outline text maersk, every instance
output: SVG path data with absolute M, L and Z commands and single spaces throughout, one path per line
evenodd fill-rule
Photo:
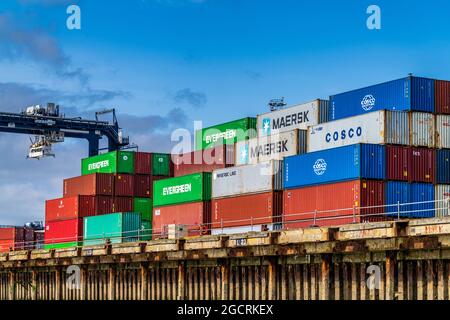
M 309 115 L 309 110 L 305 111 L 288 115 L 282 117 L 276 118 L 272 120 L 272 129 L 275 130 L 308 122 L 309 122 L 308 113 Z
M 163 190 L 163 194 L 164 196 L 182 193 L 192 192 L 192 185 L 190 184 L 182 184 L 184 185 L 180 185 L 168 187 L 164 187 Z
M 268 155 L 277 154 L 289 151 L 287 146 L 288 140 L 283 140 L 285 141 L 279 141 L 275 143 L 270 143 L 263 145 L 259 145 L 255 147 L 250 147 L 250 154 L 252 158 L 258 157 L 264 155 Z

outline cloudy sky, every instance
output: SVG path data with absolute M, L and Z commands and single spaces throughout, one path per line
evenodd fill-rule
M 121 127 L 142 150 L 170 151 L 170 132 L 176 128 L 193 129 L 193 120 L 201 120 L 208 125 L 266 112 L 269 99 L 284 96 L 289 104 L 299 103 L 362 86 L 405 76 L 409 73 L 430 77 L 450 79 L 450 29 L 448 23 L 449 1 L 377 1 L 219 0 L 0 0 L 0 111 L 18 112 L 28 105 L 52 101 L 60 104 L 66 114 L 92 117 L 96 110 L 108 107 L 118 108 Z M 61 196 L 63 178 L 78 175 L 80 171 L 80 159 L 87 155 L 87 142 L 68 140 L 55 148 L 57 158 L 34 161 L 25 159 L 30 137 L 0 134 L 0 146 L 3 151 L 0 160 L 0 224 L 20 224 L 34 220 L 44 220 L 44 200 Z M 66 26 L 66 7 L 76 3 L 81 9 L 81 30 L 68 30 Z M 374 3 L 381 7 L 381 30 L 371 31 L 366 27 L 367 7 Z

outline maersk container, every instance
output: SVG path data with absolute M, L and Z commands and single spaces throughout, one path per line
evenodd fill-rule
M 430 113 L 418 112 L 410 112 L 410 144 L 414 146 L 423 146 L 431 148 L 435 148 L 435 132 L 436 134 L 435 125 L 435 119 L 434 115 Z
M 383 110 L 402 111 L 411 111 L 434 112 L 434 80 L 409 76 L 409 77 L 383 83 L 351 91 L 334 95 L 330 97 L 330 120 L 336 120 L 351 117 L 373 111 Z
M 450 81 L 446 81 L 436 80 L 435 83 L 435 101 L 436 113 L 441 114 L 450 114 Z
M 88 217 L 84 219 L 84 228 L 83 245 L 96 245 L 103 244 L 108 240 L 112 243 L 117 243 L 134 242 L 139 240 L 139 233 L 141 229 L 141 218 L 140 213 L 134 212 L 125 212 L 121 213 L 108 214 L 92 217 Z
M 436 210 L 436 215 L 437 217 L 441 217 L 450 216 L 450 185 L 445 185 L 441 184 L 435 186 L 435 190 Z
M 446 149 L 441 149 L 443 150 L 436 150 L 436 178 L 435 180 L 437 184 L 450 184 L 450 150 Z
M 256 164 L 260 162 L 265 162 L 273 160 L 282 160 L 286 157 L 306 153 L 306 144 L 307 130 L 293 130 L 288 132 L 284 132 L 268 136 L 263 136 L 245 141 L 238 142 L 235 146 L 235 161 L 236 166 L 250 164 Z
M 93 173 L 125 173 L 134 174 L 134 152 L 124 151 L 115 151 L 83 159 L 82 160 L 82 175 L 85 175 Z
M 212 198 L 215 199 L 246 194 L 259 193 L 282 190 L 283 178 L 283 161 L 271 161 L 252 165 L 248 165 L 215 170 L 212 175 Z
M 306 103 L 263 114 L 257 116 L 257 122 L 258 136 L 264 136 L 291 131 L 297 129 L 305 130 L 310 126 L 320 123 L 319 120 L 320 111 L 329 106 L 328 105 L 328 101 L 318 99 L 311 102 Z
M 449 148 L 450 150 L 450 115 L 436 115 L 436 147 L 439 148 Z
M 256 118 L 248 118 L 250 117 L 241 119 L 221 124 L 198 130 L 195 133 L 196 150 L 200 150 L 214 147 L 215 146 L 225 144 L 233 144 L 239 141 L 250 139 L 257 136 L 256 127 Z
M 386 209 L 390 216 L 404 218 L 420 218 L 435 217 L 435 205 L 434 203 L 435 199 L 434 188 L 433 184 L 397 182 L 390 181 L 386 183 L 385 191 L 386 189 L 386 205 L 388 206 Z
M 152 200 L 148 198 L 134 198 L 134 212 L 137 212 L 141 214 L 141 219 L 144 220 L 150 221 L 152 220 L 153 206 Z
M 378 179 L 383 180 L 386 176 L 386 160 L 385 147 L 381 145 L 363 144 L 359 144 L 310 153 L 286 158 L 284 164 L 284 188 L 287 189 L 311 185 L 323 184 L 349 180 L 362 179 Z
M 172 205 L 182 203 L 202 201 L 208 201 L 211 197 L 211 173 L 197 173 L 189 175 L 160 180 L 154 182 L 154 191 L 153 196 L 154 206 L 157 207 L 167 205 Z
M 325 123 L 315 126 L 310 127 L 308 130 L 307 148 L 308 152 L 312 152 L 360 143 L 377 144 L 392 144 L 409 145 L 409 118 L 408 113 L 404 112 L 386 111 L 378 111 L 349 118 Z

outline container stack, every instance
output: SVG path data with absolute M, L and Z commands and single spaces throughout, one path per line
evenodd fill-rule
M 63 191 L 63 198 L 48 200 L 46 206 L 45 249 L 72 247 L 82 245 L 83 235 L 87 238 L 88 244 L 109 240 L 116 242 L 133 240 L 136 236 L 127 234 L 130 228 L 135 228 L 134 232 L 138 231 L 141 240 L 151 239 L 152 200 L 152 191 L 153 181 L 172 175 L 173 170 L 170 160 L 170 155 L 166 154 L 147 153 L 126 151 L 115 151 L 88 158 L 82 160 L 82 176 L 76 177 L 64 180 Z M 136 216 L 139 216 L 139 222 L 136 228 Z
M 25 231 L 23 227 L 8 226 L 0 226 L 0 252 L 6 252 L 18 250 L 23 250 L 24 248 L 25 235 Z

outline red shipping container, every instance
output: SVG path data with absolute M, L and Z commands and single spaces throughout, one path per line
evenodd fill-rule
M 410 182 L 417 182 L 434 183 L 435 179 L 435 149 L 417 148 L 410 148 L 411 164 L 411 169 Z
M 0 227 L 0 240 L 22 240 L 23 242 L 24 236 L 24 228 L 20 227 L 16 227 L 10 226 L 12 227 Z
M 313 225 L 320 226 L 335 226 L 347 224 L 355 222 L 386 220 L 382 214 L 384 210 L 384 182 L 367 180 L 354 180 L 352 181 L 342 182 L 331 184 L 319 185 L 284 191 L 284 199 L 283 227 L 287 229 L 302 228 L 309 227 Z M 359 209 L 359 207 L 375 206 L 373 205 L 381 206 L 377 208 L 367 209 Z M 372 216 L 363 216 L 368 214 Z
M 112 209 L 113 210 L 108 213 L 125 212 L 133 212 L 134 206 L 134 202 L 132 197 L 115 197 L 113 200 L 113 204 Z
M 113 211 L 114 201 L 114 197 L 108 196 L 96 196 L 95 199 L 95 209 L 96 215 L 106 214 L 114 212 Z
M 221 145 L 214 148 L 199 150 L 179 155 L 172 154 L 172 161 L 174 164 L 174 175 L 175 177 L 202 172 L 211 172 L 216 169 L 234 166 L 234 145 Z
M 393 180 L 408 181 L 410 178 L 410 151 L 408 147 L 396 146 L 389 145 L 386 146 L 387 178 L 389 180 Z
M 135 162 L 135 174 L 139 174 L 150 175 L 152 172 L 152 155 L 151 153 L 141 152 L 135 152 L 134 156 Z
M 75 219 L 59 221 L 54 221 L 46 222 L 45 231 L 45 244 L 49 244 L 82 241 L 83 231 L 83 219 L 81 218 L 79 219 Z
M 151 198 L 153 194 L 153 183 L 154 181 L 167 178 L 167 177 L 162 176 L 142 175 L 135 175 L 134 178 L 134 195 L 135 197 L 144 198 Z
M 211 202 L 207 202 L 199 202 L 180 204 L 178 205 L 166 206 L 154 208 L 153 212 L 152 231 L 153 239 L 163 238 L 167 238 L 167 229 L 169 224 L 184 225 L 188 225 L 188 236 L 195 236 L 209 234 L 208 230 L 211 223 Z
M 88 216 L 93 216 L 96 214 L 95 197 L 93 196 L 76 196 L 74 197 L 62 198 L 50 200 L 46 200 L 46 222 L 53 221 L 66 220 L 80 218 Z
M 63 185 L 63 193 L 64 197 L 70 197 L 80 195 L 113 195 L 114 179 L 114 175 L 110 174 L 100 173 L 95 173 L 93 174 L 85 175 L 73 178 L 65 179 Z
M 435 83 L 435 111 L 436 113 L 445 114 L 450 114 L 450 81 L 444 81 L 436 80 Z
M 115 196 L 123 196 L 128 197 L 126 196 L 132 197 L 134 194 L 134 177 L 133 175 L 125 174 L 116 174 L 115 177 L 115 181 L 114 192 Z
M 275 222 L 280 222 L 283 208 L 283 196 L 282 192 L 269 192 L 267 193 L 255 194 L 219 199 L 215 199 L 211 201 L 212 213 L 212 228 L 224 228 L 255 225 L 260 225 L 264 224 L 271 225 Z
M 8 252 L 17 250 L 21 250 L 21 248 L 19 248 L 15 247 L 15 243 L 14 240 L 0 240 L 0 252 Z

